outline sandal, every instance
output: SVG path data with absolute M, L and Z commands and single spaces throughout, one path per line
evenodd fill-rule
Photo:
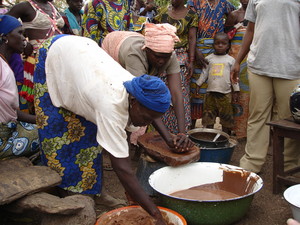
M 122 199 L 116 198 L 106 193 L 104 193 L 99 196 L 96 195 L 95 199 L 95 204 L 98 205 L 114 208 L 123 207 L 127 205 L 126 201 Z
M 103 166 L 103 170 L 108 171 L 112 171 L 113 169 L 111 165 L 112 164 L 106 163 L 104 163 Z

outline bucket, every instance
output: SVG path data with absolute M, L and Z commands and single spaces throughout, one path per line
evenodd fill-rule
M 229 139 L 229 145 L 227 146 L 214 148 L 210 148 L 200 147 L 201 149 L 200 157 L 199 162 L 213 162 L 222 163 L 226 164 L 230 162 L 233 152 L 233 151 L 236 146 L 238 142 L 237 141 L 233 139 Z
M 289 204 L 292 211 L 293 216 L 295 220 L 300 221 L 300 184 L 298 184 L 290 187 L 284 191 L 284 197 L 285 199 Z
M 140 184 L 143 188 L 146 193 L 150 196 L 154 197 L 158 194 L 157 193 L 149 184 L 148 180 L 150 175 L 155 171 L 163 167 L 168 166 L 163 162 L 150 162 L 145 159 L 145 157 L 141 156 L 138 162 L 136 173 L 136 176 Z

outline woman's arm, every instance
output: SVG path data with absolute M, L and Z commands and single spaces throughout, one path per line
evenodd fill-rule
M 168 85 L 172 98 L 172 103 L 174 108 L 175 114 L 177 118 L 178 128 L 178 132 L 181 133 L 185 133 L 185 122 L 183 98 L 182 90 L 181 85 L 181 81 L 180 74 L 178 73 L 174 74 L 168 74 L 167 77 Z
M 232 83 L 237 83 L 240 69 L 240 64 L 244 58 L 245 58 L 248 53 L 250 49 L 250 46 L 252 42 L 254 34 L 255 23 L 249 21 L 243 40 L 242 44 L 237 56 L 235 63 L 232 68 L 231 71 L 231 77 Z
M 34 13 L 32 14 L 29 12 L 34 12 L 34 9 L 31 6 L 29 2 L 25 1 L 23 2 L 22 2 L 13 6 L 7 13 L 9 15 L 14 17 L 18 19 L 20 18 L 22 21 L 23 22 L 27 22 L 31 21 L 34 17 L 35 15 Z
M 172 136 L 172 141 L 175 146 L 176 151 L 180 152 L 188 150 L 194 146 L 193 142 L 185 135 L 185 115 L 184 110 L 183 97 L 181 85 L 181 80 L 180 75 L 181 74 L 178 73 L 174 74 L 168 74 L 167 81 L 168 79 L 168 85 L 172 97 L 172 101 L 175 113 L 177 119 L 178 129 L 178 133 L 176 136 Z
M 34 115 L 29 114 L 22 111 L 18 109 L 17 112 L 17 120 L 20 121 L 29 123 L 34 124 L 36 124 L 36 116 Z
M 172 136 L 162 121 L 161 118 L 158 118 L 154 120 L 152 124 L 154 127 L 160 134 L 167 144 L 168 144 L 171 148 L 173 144 L 172 140 Z M 175 147 L 174 145 L 173 147 Z
M 188 71 L 188 75 L 190 78 L 193 74 L 195 57 L 196 45 L 196 37 L 197 29 L 196 27 L 192 27 L 189 29 L 188 38 L 188 50 L 189 60 Z
M 109 153 L 110 158 L 112 165 L 113 168 L 117 175 L 125 190 L 134 201 L 135 201 L 142 207 L 155 219 L 156 219 L 156 225 L 165 225 L 165 223 L 159 210 L 144 191 L 142 188 L 133 172 L 133 171 L 131 167 L 129 158 L 117 158 L 112 155 Z

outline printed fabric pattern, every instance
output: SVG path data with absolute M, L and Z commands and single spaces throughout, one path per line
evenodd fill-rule
M 45 62 L 49 48 L 56 40 L 65 35 L 59 35 L 51 38 L 44 42 L 39 52 L 34 78 L 35 86 L 34 85 L 35 95 L 35 106 L 39 136 L 42 148 L 42 162 L 59 173 L 62 178 L 62 183 L 58 186 L 69 191 L 85 194 L 97 194 L 101 193 L 102 181 L 102 150 L 96 140 L 97 126 L 84 118 L 73 113 L 63 108 L 55 107 L 52 103 L 49 95 L 46 81 L 45 66 Z

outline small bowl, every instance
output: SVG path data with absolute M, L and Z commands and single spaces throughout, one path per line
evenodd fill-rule
M 190 139 L 199 147 L 202 148 L 200 147 L 212 148 L 225 147 L 229 145 L 229 140 L 230 136 L 226 133 L 222 131 L 215 129 L 201 128 L 197 128 L 189 131 L 186 133 L 188 134 Z M 213 141 L 217 134 L 220 134 L 216 141 Z
M 285 199 L 289 204 L 291 208 L 293 216 L 295 220 L 300 221 L 300 184 L 296 184 L 298 185 L 294 185 L 288 188 L 284 191 L 284 197 Z
M 127 207 L 122 207 L 108 212 L 100 216 L 95 225 L 107 225 L 108 221 L 106 221 L 114 217 L 118 217 L 126 214 L 127 213 L 135 213 L 141 211 L 141 210 L 144 211 L 140 206 L 125 206 Z M 160 211 L 166 213 L 167 217 L 169 222 L 174 224 L 175 225 L 187 225 L 187 223 L 183 216 L 176 212 L 170 209 L 162 207 L 158 206 L 160 207 L 158 207 Z M 128 224 L 128 221 L 124 221 L 124 224 L 122 223 L 117 223 L 123 225 L 124 225 Z M 136 225 L 143 225 L 145 224 L 136 223 Z

